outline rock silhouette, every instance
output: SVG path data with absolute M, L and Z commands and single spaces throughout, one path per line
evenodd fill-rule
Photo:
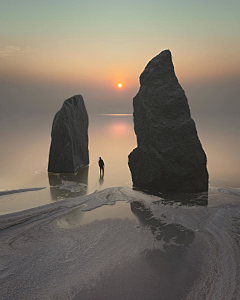
M 147 65 L 140 77 L 140 88 L 138 94 L 133 98 L 134 118 L 134 127 L 137 138 L 138 147 L 133 150 L 129 156 L 129 166 L 132 176 L 133 186 L 140 187 L 168 192 L 176 191 L 185 192 L 200 192 L 208 190 L 208 174 L 206 166 L 206 156 L 198 137 L 195 123 L 191 117 L 187 99 L 184 91 L 180 85 L 174 71 L 171 54 L 170 50 L 165 50 L 151 60 Z
M 76 95 L 64 101 L 61 109 L 55 115 L 52 126 L 51 138 L 52 138 L 49 156 L 48 172 L 59 173 L 76 173 L 78 169 L 89 164 L 88 139 L 88 116 L 82 95 Z

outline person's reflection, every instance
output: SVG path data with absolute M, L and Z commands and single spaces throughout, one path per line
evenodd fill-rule
M 88 176 L 89 166 L 82 168 L 80 168 L 77 174 L 70 174 L 58 173 L 60 174 L 52 173 L 48 173 L 48 175 L 50 187 L 51 196 L 52 200 L 61 200 L 67 198 L 72 198 L 85 195 L 87 194 Z
M 99 185 L 101 186 L 103 184 L 104 180 L 104 175 L 102 174 L 100 174 L 99 181 Z

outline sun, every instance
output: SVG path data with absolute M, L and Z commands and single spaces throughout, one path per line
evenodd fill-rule
M 118 88 L 122 88 L 123 84 L 122 86 L 122 83 L 118 83 Z

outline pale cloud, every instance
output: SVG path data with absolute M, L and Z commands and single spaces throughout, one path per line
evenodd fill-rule
M 20 51 L 21 51 L 21 48 L 19 47 L 14 46 L 10 45 L 11 46 L 0 47 L 0 58 L 2 58 L 14 56 Z
M 4 58 L 16 56 L 20 53 L 29 52 L 35 51 L 29 47 L 23 48 L 17 46 L 9 45 L 10 46 L 0 47 L 0 58 Z
M 32 48 L 28 47 L 27 46 L 26 51 L 32 51 L 30 52 L 34 51 Z

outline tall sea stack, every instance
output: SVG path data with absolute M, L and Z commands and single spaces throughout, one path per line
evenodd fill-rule
M 195 123 L 191 117 L 187 98 L 184 91 L 179 83 L 174 71 L 171 54 L 170 50 L 165 50 L 151 60 L 147 65 L 140 77 L 140 88 L 138 93 L 133 100 L 133 107 L 134 127 L 137 138 L 137 147 L 129 155 L 129 166 L 132 176 L 133 186 L 141 188 L 152 189 L 165 192 L 202 192 L 208 190 L 208 174 L 206 166 L 206 156 L 198 137 Z
M 89 164 L 88 139 L 88 116 L 82 95 L 76 95 L 64 101 L 61 109 L 55 115 L 52 126 L 51 138 L 52 138 L 49 156 L 48 172 L 59 173 L 76 173 L 78 169 Z

